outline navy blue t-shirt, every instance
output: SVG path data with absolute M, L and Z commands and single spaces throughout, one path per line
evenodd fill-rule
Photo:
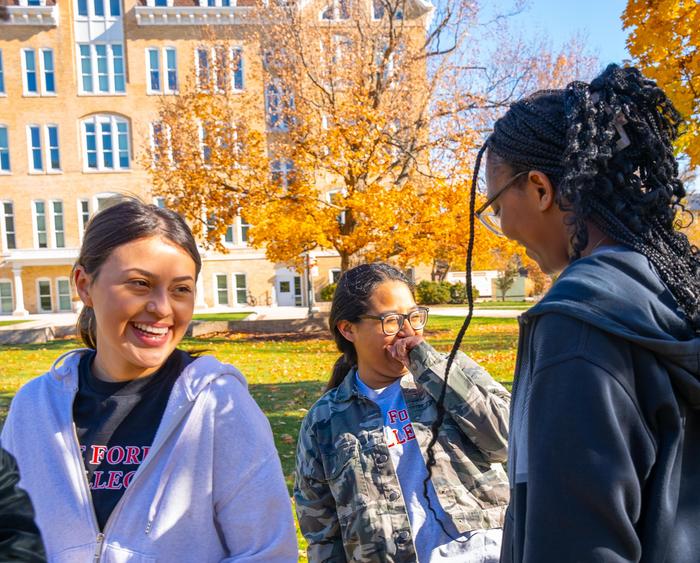
M 149 376 L 125 382 L 108 382 L 98 379 L 91 371 L 96 352 L 90 352 L 83 355 L 79 365 L 79 388 L 73 404 L 73 416 L 86 470 L 86 474 L 99 527 L 103 530 L 111 513 L 131 481 L 138 468 L 148 454 L 164 412 L 173 386 L 182 371 L 193 359 L 189 354 L 176 349 L 160 369 Z

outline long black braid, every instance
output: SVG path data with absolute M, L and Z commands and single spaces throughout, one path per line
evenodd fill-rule
M 429 508 L 445 533 L 451 537 L 430 504 L 427 492 L 435 461 L 434 448 L 445 413 L 444 404 L 449 372 L 473 314 L 471 291 L 471 263 L 474 238 L 474 209 L 476 183 L 484 151 L 488 148 L 490 155 L 503 161 L 516 173 L 536 169 L 547 174 L 556 190 L 555 199 L 560 208 L 572 212 L 571 260 L 577 260 L 588 243 L 587 221 L 596 225 L 604 234 L 646 256 L 674 296 L 692 328 L 700 334 L 700 252 L 676 229 L 678 216 L 686 212 L 681 202 L 687 193 L 678 176 L 678 165 L 673 153 L 673 142 L 677 137 L 682 119 L 672 103 L 654 81 L 645 78 L 638 69 L 611 65 L 589 84 L 574 81 L 563 90 L 543 90 L 513 104 L 505 115 L 496 122 L 494 130 L 480 150 L 476 159 L 471 185 L 469 242 L 466 262 L 468 314 L 458 334 L 448 358 L 442 391 L 437 404 L 437 417 L 431 428 L 432 436 L 426 453 L 428 473 L 423 489 Z

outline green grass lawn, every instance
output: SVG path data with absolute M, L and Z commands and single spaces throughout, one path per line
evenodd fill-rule
M 230 312 L 222 313 L 200 314 L 193 316 L 193 320 L 210 321 L 236 321 L 244 319 L 252 313 L 252 311 L 245 311 L 243 312 Z
M 25 323 L 30 321 L 30 319 L 26 319 L 22 320 L 0 320 L 0 326 L 9 326 L 11 325 Z
M 273 339 L 232 334 L 229 338 L 201 339 L 185 339 L 181 347 L 185 349 L 205 349 L 222 361 L 236 365 L 248 379 L 250 391 L 270 420 L 290 494 L 293 481 L 295 444 L 302 419 L 309 408 L 322 393 L 333 363 L 339 355 L 332 340 L 315 337 L 309 338 L 293 335 L 285 339 Z M 510 388 L 515 362 L 518 325 L 515 319 L 478 318 L 473 320 L 461 348 L 489 371 L 493 377 Z M 34 345 L 12 346 L 0 346 L 3 361 L 0 365 L 0 419 L 4 420 L 10 402 L 19 387 L 29 379 L 47 370 L 59 354 L 77 346 L 76 341 L 68 340 Z M 457 317 L 431 316 L 426 331 L 426 339 L 439 350 L 448 351 L 463 320 Z M 303 539 L 300 535 L 300 544 L 304 550 Z

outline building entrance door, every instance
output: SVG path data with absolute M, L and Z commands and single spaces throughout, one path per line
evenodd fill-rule
M 276 275 L 275 287 L 276 291 L 277 303 L 280 306 L 295 306 L 299 307 L 303 306 L 302 291 L 302 283 L 301 276 L 290 270 L 279 270 Z

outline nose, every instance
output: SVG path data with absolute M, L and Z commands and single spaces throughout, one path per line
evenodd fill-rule
M 412 336 L 418 333 L 416 331 L 410 324 L 408 318 L 404 318 L 402 326 L 398 334 L 402 337 Z
M 168 316 L 172 313 L 172 309 L 168 293 L 166 289 L 160 289 L 156 288 L 151 294 L 148 302 L 146 305 L 146 311 L 155 315 L 159 318 L 164 318 Z

